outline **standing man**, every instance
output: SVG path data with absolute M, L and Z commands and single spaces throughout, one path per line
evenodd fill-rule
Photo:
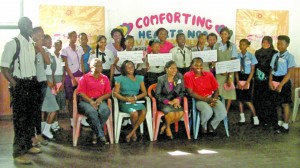
M 18 22 L 18 26 L 20 30 L 20 33 L 15 40 L 13 39 L 5 44 L 1 59 L 1 71 L 3 75 L 10 83 L 10 93 L 13 98 L 12 102 L 13 110 L 13 119 L 15 138 L 14 136 L 13 151 L 13 155 L 15 162 L 22 164 L 31 164 L 31 160 L 24 155 L 27 153 L 34 154 L 41 153 L 41 149 L 32 146 L 31 138 L 34 134 L 34 122 L 33 120 L 34 116 L 39 109 L 38 107 L 39 105 L 38 100 L 40 93 L 39 85 L 36 78 L 35 59 L 35 50 L 34 43 L 30 36 L 32 32 L 32 23 L 30 19 L 26 17 L 21 17 Z M 19 52 L 19 54 L 14 57 L 15 53 Z

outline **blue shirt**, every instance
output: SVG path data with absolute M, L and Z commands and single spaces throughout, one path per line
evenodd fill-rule
M 85 52 L 83 56 L 84 68 L 84 73 L 86 73 L 90 71 L 90 67 L 88 63 L 88 59 L 89 61 L 91 47 L 89 46 L 88 45 L 88 49 L 86 53 Z
M 245 62 L 244 73 L 245 74 L 250 74 L 251 72 L 251 66 L 252 66 L 258 63 L 258 62 L 255 56 L 249 52 L 248 51 L 244 54 L 246 55 L 244 55 L 241 53 L 238 54 L 237 58 L 241 60 L 241 59 L 245 57 L 244 64 Z
M 238 54 L 237 50 L 236 45 L 230 42 L 230 46 L 229 50 L 231 50 L 232 59 L 233 58 L 237 58 Z M 215 44 L 214 49 L 223 51 L 227 50 L 227 44 L 225 43 L 224 45 L 220 40 L 219 45 L 219 49 L 218 47 L 217 49 Z
M 289 68 L 297 66 L 295 61 L 294 56 L 287 51 L 280 56 L 280 54 L 279 52 L 273 55 L 270 65 L 272 68 L 272 74 L 275 76 L 284 76 L 286 75 Z M 280 57 L 278 61 L 278 67 L 276 73 L 274 70 L 274 66 L 276 58 L 277 57 L 281 56 Z

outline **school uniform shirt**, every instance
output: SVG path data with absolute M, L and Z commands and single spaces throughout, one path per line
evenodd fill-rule
M 206 46 L 204 46 L 202 50 L 200 49 L 198 45 L 196 47 L 195 45 L 192 49 L 192 51 L 203 51 L 212 50 Z M 203 70 L 206 71 L 210 71 L 209 64 L 209 62 L 204 62 L 203 65 Z
M 50 58 L 51 64 L 50 65 L 46 65 L 46 75 L 49 76 L 47 75 L 51 75 L 53 74 L 51 73 L 56 71 L 56 68 L 57 64 L 56 66 L 57 63 L 55 59 L 55 55 L 54 57 L 51 53 Z
M 24 78 L 36 76 L 35 59 L 35 55 L 34 41 L 29 36 L 29 41 L 26 39 L 20 34 L 17 37 L 20 43 L 20 52 L 19 57 L 15 62 L 14 63 L 14 67 L 13 76 L 15 76 L 18 78 Z M 14 54 L 16 53 L 16 49 L 17 45 L 14 39 L 11 40 L 5 44 L 3 52 L 1 58 L 1 67 L 5 67 L 9 68 L 12 62 Z M 20 61 L 20 66 L 18 62 L 18 60 L 19 59 Z
M 170 53 L 172 53 L 172 57 L 174 61 L 175 61 L 178 68 L 182 68 L 189 67 L 192 59 L 192 54 L 190 50 L 186 47 L 185 46 L 182 50 L 180 47 L 177 46 L 172 49 L 171 49 Z
M 110 50 L 113 54 L 116 59 L 117 56 L 117 52 L 120 52 L 114 47 L 113 43 L 110 43 L 106 45 L 106 49 Z M 117 69 L 116 67 L 115 70 L 114 74 L 120 74 L 120 73 Z M 123 50 L 124 49 L 120 50 L 123 51 Z
M 241 60 L 244 59 L 243 62 L 244 60 L 244 65 L 245 65 L 243 74 L 250 74 L 251 72 L 251 66 L 252 66 L 258 63 L 258 62 L 255 56 L 249 52 L 248 51 L 244 54 L 246 55 L 244 55 L 241 53 L 238 54 L 237 58 Z M 242 63 L 241 61 L 241 65 L 242 67 Z
M 287 74 L 289 68 L 297 66 L 296 65 L 295 60 L 293 55 L 287 51 L 286 50 L 281 56 L 279 52 L 275 54 L 274 55 L 272 58 L 270 66 L 271 66 L 273 70 L 272 69 L 272 74 L 275 76 L 283 76 Z M 274 67 L 275 61 L 277 57 L 279 57 L 278 62 L 278 67 L 276 72 L 274 71 Z
M 37 80 L 40 82 L 45 81 L 47 80 L 46 73 L 46 69 L 47 65 L 45 64 L 44 59 L 41 53 L 39 53 L 41 52 L 37 53 L 35 63 L 36 68 L 36 72 Z M 46 47 L 43 47 L 45 51 L 45 52 L 50 58 L 50 53 Z
M 89 98 L 97 98 L 106 94 L 110 94 L 111 92 L 110 82 L 107 76 L 103 74 L 100 74 L 98 79 L 94 78 L 93 74 L 90 72 L 88 72 L 88 73 L 81 77 L 79 81 L 78 90 L 78 94 L 82 93 L 86 94 Z
M 64 69 L 65 63 L 62 58 L 61 54 L 60 53 L 58 57 L 53 53 L 56 64 L 55 76 L 58 75 L 63 75 L 64 71 L 65 71 Z
M 214 45 L 214 49 L 218 50 L 219 51 L 223 52 L 227 50 L 227 46 L 226 42 L 224 45 L 221 41 L 219 42 Z M 231 50 L 231 58 L 237 58 L 238 53 L 237 50 L 236 46 L 235 44 L 230 42 L 230 45 L 229 50 Z
M 110 50 L 106 49 L 105 48 L 104 54 L 105 52 L 104 60 L 105 58 L 105 63 L 102 62 L 102 65 L 103 69 L 105 70 L 109 70 L 111 65 L 114 63 L 115 59 L 115 58 L 113 54 Z M 88 63 L 90 66 L 90 62 L 93 58 L 97 58 L 96 51 L 94 54 L 90 53 L 90 57 L 89 58 Z M 98 57 L 101 61 L 102 61 L 102 54 L 101 56 L 102 51 L 99 50 Z
M 63 48 L 61 53 L 62 57 L 67 57 L 68 62 L 68 66 L 72 73 L 79 71 L 77 70 L 82 71 L 81 68 L 81 59 L 84 54 L 84 52 L 81 46 L 76 46 L 75 51 L 69 46 L 68 46 L 64 48 Z

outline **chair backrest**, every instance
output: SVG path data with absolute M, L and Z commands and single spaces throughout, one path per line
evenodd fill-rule
M 152 92 L 155 92 L 157 84 L 156 83 L 151 85 L 148 87 L 148 95 L 151 99 L 155 98 L 152 94 Z

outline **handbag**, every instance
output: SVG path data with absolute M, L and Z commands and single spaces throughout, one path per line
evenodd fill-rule
M 225 84 L 224 82 L 223 86 L 224 90 L 228 91 L 231 90 L 235 89 L 235 84 L 234 86 L 233 81 L 229 87 L 226 82 Z
M 239 81 L 239 84 L 244 87 L 246 82 L 247 81 Z M 245 89 L 249 89 L 250 88 L 250 84 L 248 83 Z

